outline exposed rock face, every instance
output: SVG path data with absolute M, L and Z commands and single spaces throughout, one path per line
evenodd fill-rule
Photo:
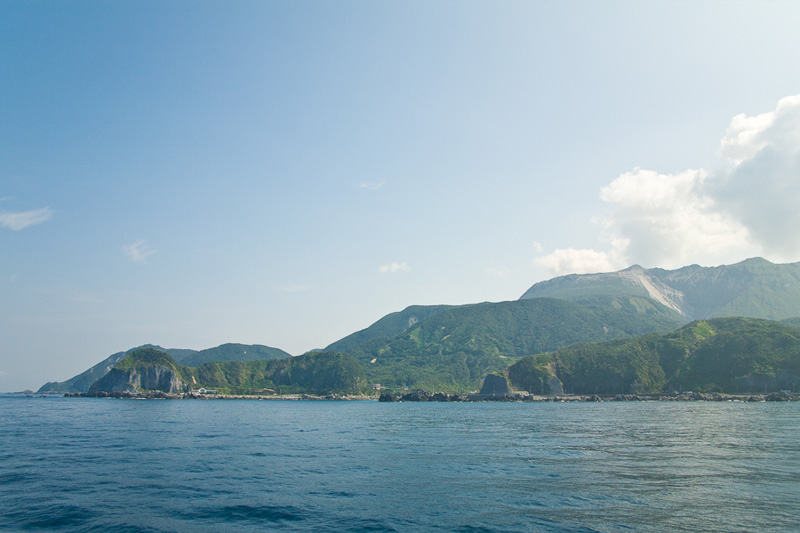
M 176 372 L 169 368 L 161 366 L 154 366 L 150 367 L 122 370 L 115 368 L 93 384 L 89 389 L 90 394 L 101 392 L 111 393 L 124 392 L 135 392 L 143 390 L 160 391 L 167 393 L 180 393 L 189 391 L 188 385 L 182 381 Z
M 800 316 L 800 263 L 774 264 L 762 258 L 752 258 L 736 264 L 713 267 L 704 267 L 693 265 L 674 270 L 655 268 L 645 269 L 637 265 L 618 272 L 562 276 L 534 284 L 520 299 L 546 297 L 569 300 L 578 300 L 596 295 L 637 296 L 650 298 L 692 320 L 703 318 L 735 316 L 781 320 Z
M 495 374 L 490 374 L 486 376 L 480 392 L 480 396 L 493 399 L 498 399 L 507 397 L 510 393 L 510 389 L 506 377 Z
M 547 385 L 549 390 L 549 394 L 556 395 L 564 395 L 563 383 L 555 376 L 550 376 L 547 381 Z
M 430 401 L 431 397 L 431 393 L 424 390 L 416 390 L 405 394 L 401 398 L 401 400 L 407 402 L 419 402 Z
M 433 394 L 423 390 L 416 390 L 401 396 L 396 395 L 388 392 L 381 394 L 378 400 L 380 402 L 396 402 L 400 401 L 407 402 L 451 402 L 464 401 L 465 398 L 457 394 L 446 394 L 441 392 Z

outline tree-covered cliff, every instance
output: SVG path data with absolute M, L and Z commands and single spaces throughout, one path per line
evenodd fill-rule
M 777 322 L 743 318 L 722 318 L 694 322 L 667 335 L 651 334 L 632 339 L 577 344 L 546 354 L 524 358 L 508 368 L 508 377 L 517 389 L 548 392 L 542 383 L 554 376 L 562 383 L 566 392 L 587 394 L 640 393 L 671 391 L 767 392 L 784 389 L 793 390 L 800 388 L 800 330 Z
M 250 394 L 262 392 L 327 394 L 332 393 L 352 394 L 363 392 L 366 388 L 366 381 L 362 366 L 353 357 L 337 352 L 320 352 L 276 360 L 239 361 L 206 363 L 197 367 L 179 366 L 167 353 L 149 348 L 143 348 L 132 352 L 113 367 L 109 372 L 90 387 L 89 393 L 158 390 L 164 392 L 183 392 L 198 388 L 216 389 L 219 393 Z

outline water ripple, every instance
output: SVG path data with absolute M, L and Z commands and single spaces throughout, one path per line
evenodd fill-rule
M 183 532 L 250 531 L 542 531 L 546 532 L 701 531 L 790 531 L 800 522 L 800 404 L 729 403 L 475 404 L 381 404 L 374 402 L 141 402 L 85 399 L 11 400 L 0 396 L 0 531 L 22 530 Z

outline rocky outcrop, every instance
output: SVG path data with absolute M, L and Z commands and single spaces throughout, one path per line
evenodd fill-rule
M 485 379 L 479 395 L 488 399 L 501 399 L 510 395 L 510 388 L 507 379 L 503 376 L 496 374 L 488 374 Z
M 440 392 L 436 393 L 432 393 L 422 390 L 416 390 L 400 396 L 388 392 L 382 393 L 378 399 L 379 402 L 454 402 L 465 401 L 467 398 L 458 394 L 448 394 Z
M 549 394 L 554 395 L 563 395 L 564 393 L 563 384 L 555 375 L 551 375 L 546 381 L 547 386 L 549 390 Z
M 381 402 L 395 402 L 399 401 L 399 398 L 395 395 L 387 392 L 380 394 L 378 401 Z
M 137 368 L 123 370 L 115 368 L 89 387 L 89 394 L 106 393 L 115 393 L 128 392 L 133 393 L 145 390 L 150 391 L 160 391 L 166 393 L 181 393 L 190 391 L 188 386 L 173 369 L 161 366 L 153 366 L 149 367 Z
M 404 394 L 400 399 L 405 402 L 423 402 L 430 401 L 432 395 L 430 392 L 423 390 L 417 390 Z

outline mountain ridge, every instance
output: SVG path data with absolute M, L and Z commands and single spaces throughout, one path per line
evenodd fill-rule
M 728 316 L 741 316 L 774 320 L 780 320 L 800 316 L 800 263 L 775 264 L 757 256 L 732 265 L 704 267 L 695 264 L 672 270 L 657 268 L 645 269 L 637 264 L 616 272 L 585 274 L 569 274 L 534 284 L 520 298 L 550 297 L 572 301 L 591 295 L 646 296 L 680 313 L 690 320 Z

